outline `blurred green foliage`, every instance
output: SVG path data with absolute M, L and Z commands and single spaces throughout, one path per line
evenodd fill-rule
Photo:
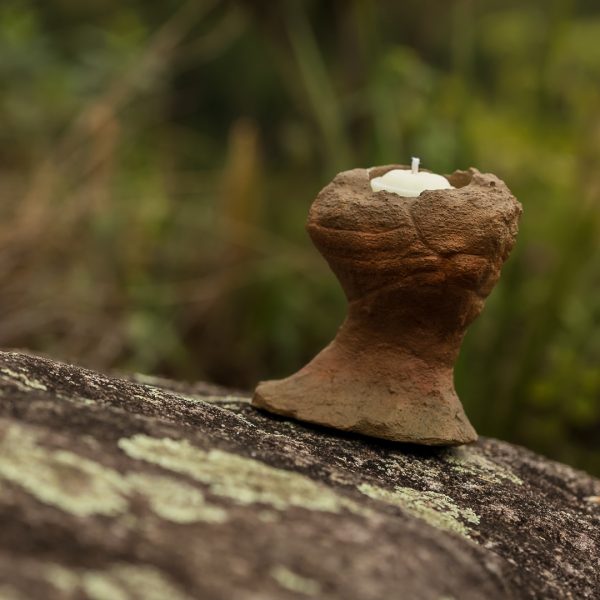
M 303 231 L 307 209 L 319 189 L 340 169 L 408 160 L 418 154 L 426 167 L 442 173 L 473 165 L 501 176 L 525 206 L 519 241 L 484 312 L 468 333 L 457 370 L 456 386 L 478 431 L 518 442 L 600 474 L 600 43 L 600 8 L 595 0 L 437 0 L 386 2 L 382 0 L 310 1 L 106 0 L 3 0 L 0 6 L 0 284 L 0 346 L 30 348 L 98 367 L 150 371 L 183 378 L 207 378 L 231 386 L 252 387 L 257 379 L 284 375 L 297 369 L 330 340 L 346 311 L 342 293 Z

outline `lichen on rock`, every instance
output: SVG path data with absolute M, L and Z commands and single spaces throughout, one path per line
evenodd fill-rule
M 390 490 L 364 483 L 358 487 L 361 492 L 373 499 L 397 506 L 435 527 L 468 537 L 471 529 L 465 524 L 477 525 L 480 519 L 471 508 L 461 508 L 447 495 L 431 491 L 420 491 L 406 487 L 400 487 Z
M 271 571 L 271 575 L 276 581 L 282 587 L 293 592 L 309 596 L 316 596 L 321 591 L 321 587 L 319 583 L 311 579 L 301 576 L 287 568 L 283 566 L 276 566 Z
M 173 583 L 161 572 L 154 567 L 146 565 L 122 564 L 118 563 L 109 565 L 103 570 L 93 570 L 89 569 L 81 570 L 67 568 L 58 564 L 42 563 L 34 567 L 39 574 L 40 578 L 51 584 L 56 590 L 67 597 L 79 597 L 82 593 L 91 600 L 128 600 L 132 599 L 155 600 L 192 600 L 190 596 Z
M 47 387 L 41 382 L 32 377 L 28 377 L 25 373 L 13 370 L 8 367 L 0 367 L 0 377 L 11 383 L 24 391 L 37 390 L 47 391 Z
M 209 486 L 211 493 L 228 499 L 235 503 L 244 505 L 267 504 L 278 510 L 283 510 L 294 507 L 327 512 L 338 512 L 344 508 L 359 513 L 369 513 L 364 508 L 360 508 L 353 502 L 300 474 L 280 469 L 276 469 L 259 461 L 216 449 L 205 451 L 194 446 L 185 440 L 177 440 L 166 438 L 158 439 L 143 435 L 137 435 L 130 438 L 119 439 L 118 446 L 131 458 L 144 460 L 174 472 L 186 475 Z
M 224 523 L 228 518 L 226 510 L 222 507 L 207 502 L 200 489 L 173 478 L 139 473 L 131 473 L 126 476 L 127 483 L 131 486 L 131 490 L 147 501 L 155 514 L 160 517 L 171 522 L 184 524 L 197 522 L 216 523 Z
M 13 586 L 6 584 L 0 584 L 0 598 L 3 600 L 30 600 L 21 592 Z
M 146 501 L 158 517 L 177 523 L 188 523 L 202 521 L 213 523 L 222 523 L 228 518 L 225 509 L 206 502 L 201 491 L 181 481 L 171 478 L 139 473 L 121 473 L 73 452 L 48 447 L 40 444 L 34 432 L 13 423 L 0 431 L 0 479 L 21 487 L 41 502 L 80 517 L 96 515 L 113 517 L 127 512 L 132 498 L 137 495 Z
M 492 484 L 498 484 L 510 482 L 516 485 L 522 485 L 523 481 L 506 467 L 485 457 L 478 449 L 467 446 L 467 447 L 454 448 L 450 449 L 445 457 L 446 462 L 450 463 L 453 470 L 460 473 L 475 477 Z
M 22 487 L 40 501 L 81 517 L 96 515 L 114 516 L 125 511 L 128 505 L 125 496 L 129 487 L 123 477 L 117 472 L 67 450 L 47 448 L 38 445 L 32 431 L 15 424 L 12 424 L 0 431 L 0 478 Z

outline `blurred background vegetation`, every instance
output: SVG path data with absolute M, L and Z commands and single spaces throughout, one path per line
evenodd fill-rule
M 501 176 L 525 206 L 519 242 L 481 318 L 470 328 L 457 369 L 456 386 L 478 431 L 517 442 L 600 474 L 600 8 L 596 0 L 405 0 L 269 1 L 163 0 L 1 0 L 0 11 L 0 347 L 30 349 L 102 369 L 135 370 L 250 389 L 258 380 L 292 373 L 332 338 L 346 311 L 341 290 L 303 231 L 307 210 L 316 193 L 340 169 L 409 160 L 419 154 L 425 167 L 442 173 L 473 165 Z

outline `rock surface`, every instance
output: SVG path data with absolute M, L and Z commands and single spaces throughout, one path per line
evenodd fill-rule
M 322 425 L 385 439 L 431 445 L 453 445 L 473 442 L 477 437 L 453 388 L 453 369 L 466 328 L 480 313 L 515 242 L 521 207 L 503 182 L 492 174 L 483 174 L 476 170 L 458 171 L 447 177 L 456 189 L 423 191 L 419 197 L 402 197 L 390 192 L 372 192 L 369 180 L 401 165 L 393 165 L 371 169 L 356 169 L 341 173 L 319 193 L 311 208 L 307 224 L 309 235 L 339 280 L 349 301 L 348 317 L 332 342 L 305 367 L 287 379 L 259 383 L 252 404 L 279 414 Z
M 280 598 L 455 600 L 515 598 L 576 599 L 600 597 L 600 503 L 600 481 L 512 445 L 487 438 L 462 448 L 442 449 L 401 445 L 303 425 L 255 410 L 246 397 L 230 395 L 205 385 L 188 385 L 144 377 L 115 378 L 29 355 L 0 352 L 0 599 L 90 598 L 94 600 L 146 599 L 183 599 L 264 600 Z

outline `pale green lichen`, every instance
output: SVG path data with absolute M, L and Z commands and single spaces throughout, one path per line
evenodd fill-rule
M 223 508 L 207 503 L 201 491 L 190 485 L 172 478 L 144 474 L 132 473 L 127 476 L 127 480 L 136 492 L 144 497 L 154 512 L 163 519 L 173 522 L 182 524 L 195 522 L 222 523 L 227 520 L 227 513 Z
M 62 395 L 58 394 L 56 395 L 62 400 L 66 400 L 73 403 L 82 405 L 87 406 L 92 406 L 97 404 L 97 401 L 90 398 L 74 395 L 67 397 Z
M 279 522 L 281 517 L 280 514 L 281 513 L 265 510 L 257 512 L 257 517 L 261 522 L 270 524 Z
M 72 569 L 56 564 L 48 564 L 36 565 L 35 571 L 48 583 L 64 594 L 70 596 L 83 594 L 92 600 L 130 600 L 134 598 L 142 598 L 146 600 L 190 600 L 190 596 L 173 583 L 166 575 L 154 567 L 148 565 L 118 564 L 109 565 L 105 570 L 80 570 Z
M 13 370 L 3 365 L 0 369 L 0 376 L 24 391 L 38 390 L 47 391 L 47 386 L 41 382 L 34 379 L 31 379 L 24 374 Z
M 271 571 L 271 575 L 280 586 L 290 591 L 310 596 L 315 596 L 321 592 L 321 586 L 317 581 L 301 576 L 294 572 L 283 566 L 276 566 Z
M 0 584 L 0 600 L 28 600 L 27 596 L 14 587 L 10 585 L 6 584 Z
M 112 566 L 107 573 L 99 572 L 93 573 L 96 579 L 103 577 L 120 586 L 125 593 L 127 598 L 137 597 L 146 600 L 188 600 L 190 596 L 170 581 L 168 577 L 155 567 L 150 566 L 121 564 Z M 84 581 L 84 588 L 93 600 L 113 600 L 115 596 L 94 596 L 91 592 L 89 582 Z
M 213 494 L 228 498 L 238 504 L 247 505 L 258 503 L 267 504 L 279 510 L 295 507 L 327 512 L 338 512 L 343 508 L 359 513 L 368 513 L 353 502 L 305 476 L 294 472 L 275 468 L 253 459 L 214 449 L 207 451 L 199 449 L 185 440 L 160 439 L 140 434 L 132 437 L 119 440 L 119 447 L 131 458 L 143 460 L 170 470 L 190 477 L 207 485 Z
M 34 435 L 25 428 L 14 425 L 3 432 L 0 439 L 0 477 L 22 487 L 41 502 L 54 506 L 77 516 L 100 515 L 112 516 L 125 511 L 128 505 L 124 494 L 129 490 L 120 473 L 71 452 L 46 448 L 37 445 Z
M 102 515 L 115 516 L 125 513 L 129 509 L 131 497 L 136 494 L 142 496 L 156 515 L 166 520 L 177 523 L 190 523 L 197 522 L 222 523 L 228 518 L 225 509 L 206 502 L 201 491 L 182 481 L 168 477 L 137 473 L 124 474 L 66 450 L 48 448 L 38 444 L 32 431 L 17 425 L 11 425 L 0 436 L 0 478 L 20 486 L 41 502 L 78 516 Z
M 135 381 L 143 384 L 150 385 L 156 387 L 162 388 L 170 381 L 164 378 L 148 374 L 142 373 L 135 373 L 131 376 Z
M 248 397 L 233 395 L 229 395 L 221 396 L 212 395 L 208 396 L 195 396 L 203 401 L 212 404 L 236 404 L 240 403 L 245 404 L 249 404 L 252 400 Z
M 134 495 L 142 496 L 155 514 L 164 519 L 177 523 L 207 522 L 222 523 L 227 519 L 227 511 L 206 501 L 201 491 L 179 479 L 151 474 L 132 473 L 124 474 L 66 450 L 48 448 L 37 444 L 34 432 L 13 424 L 0 439 L 0 477 L 22 487 L 39 500 L 78 516 L 98 515 L 115 516 L 126 512 Z M 260 461 L 215 449 L 204 451 L 185 440 L 159 439 L 142 434 L 119 440 L 119 447 L 131 457 L 149 462 L 206 484 L 214 495 L 225 497 L 240 505 L 265 504 L 280 511 L 293 507 L 336 513 L 344 509 L 367 517 L 373 513 L 352 500 L 301 474 L 272 467 Z M 409 488 L 398 488 L 392 491 L 363 483 L 359 491 L 373 498 L 397 505 L 438 527 L 468 535 L 464 522 L 477 523 L 479 518 L 469 509 L 459 509 L 450 497 L 434 492 L 418 492 Z
M 374 499 L 400 507 L 410 514 L 423 520 L 435 527 L 460 534 L 469 538 L 470 528 L 464 523 L 479 524 L 479 517 L 471 508 L 459 508 L 452 498 L 444 494 L 431 491 L 420 491 L 405 487 L 400 487 L 390 490 L 364 483 L 359 486 L 359 490 L 364 494 Z
M 114 578 L 111 573 L 106 573 L 99 571 L 90 571 L 81 575 L 79 586 L 90 600 L 132 600 L 130 593 L 130 589 Z
M 478 478 L 489 483 L 498 484 L 506 482 L 510 482 L 517 485 L 522 485 L 523 481 L 507 468 L 492 461 L 479 452 L 477 449 L 469 448 L 455 448 L 448 451 L 445 459 L 455 472 Z
M 153 388 L 160 393 L 166 391 L 171 394 L 184 401 L 194 403 L 224 404 L 233 403 L 250 403 L 250 398 L 246 397 L 228 394 L 223 396 L 213 395 L 191 394 L 169 389 L 168 384 L 171 383 L 169 380 L 151 375 L 138 373 L 132 376 L 135 381 Z
M 80 584 L 81 575 L 81 571 L 77 571 L 69 569 L 61 565 L 53 563 L 37 563 L 30 568 L 32 572 L 38 574 L 39 577 L 65 595 L 74 593 Z

